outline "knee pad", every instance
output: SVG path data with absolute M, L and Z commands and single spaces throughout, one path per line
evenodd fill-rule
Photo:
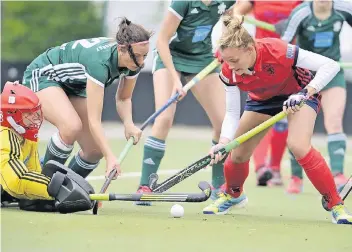
M 48 186 L 48 192 L 51 196 L 55 198 L 55 206 L 60 213 L 71 213 L 81 211 L 85 211 L 91 209 L 93 204 L 89 197 L 89 194 L 93 194 L 94 190 L 92 186 L 83 178 L 66 167 L 59 163 L 55 161 L 50 161 L 44 166 L 43 173 L 48 176 L 52 177 L 51 181 Z

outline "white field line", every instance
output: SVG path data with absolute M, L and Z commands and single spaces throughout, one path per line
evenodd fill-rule
M 118 179 L 134 178 L 141 177 L 141 172 L 127 172 L 121 174 Z M 158 171 L 158 175 L 171 175 L 175 174 L 184 168 L 180 168 L 179 170 L 175 169 L 162 170 Z M 105 176 L 103 175 L 99 175 L 97 176 L 91 176 L 87 177 L 87 180 L 90 181 L 96 181 L 105 180 Z M 290 161 L 288 160 L 284 160 L 282 163 L 282 167 L 288 168 L 290 165 Z M 202 172 L 209 172 L 211 171 L 211 167 L 209 167 L 207 168 L 200 171 Z M 326 161 L 327 159 L 328 161 L 328 157 L 324 157 Z

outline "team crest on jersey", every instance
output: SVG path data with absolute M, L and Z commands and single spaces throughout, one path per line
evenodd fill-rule
M 224 13 L 226 9 L 226 6 L 223 1 L 218 7 L 218 14 L 222 15 Z
M 339 32 L 340 31 L 342 27 L 342 23 L 339 21 L 338 21 L 334 23 L 333 27 L 333 31 L 335 32 Z
M 287 48 L 286 57 L 290 59 L 293 59 L 294 58 L 295 46 L 291 44 L 288 44 Z
M 275 73 L 274 67 L 270 64 L 265 64 L 264 63 L 263 68 L 269 75 L 274 75 Z
M 307 29 L 309 31 L 314 32 L 315 31 L 315 27 L 311 25 L 312 26 L 308 26 Z

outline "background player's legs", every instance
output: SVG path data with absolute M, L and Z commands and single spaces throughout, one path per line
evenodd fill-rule
M 270 163 L 269 167 L 270 167 L 273 173 L 273 177 L 269 182 L 270 186 L 271 185 L 281 186 L 283 183 L 280 170 L 281 170 L 281 163 L 286 147 L 287 138 L 288 134 L 288 123 L 286 118 L 285 118 L 274 125 L 271 131 L 272 133 L 271 141 L 270 145 L 271 149 L 270 154 Z
M 333 87 L 322 91 L 322 99 L 321 101 L 324 114 L 324 123 L 326 130 L 328 134 L 328 151 L 330 159 L 330 167 L 332 172 L 335 179 L 335 182 L 338 188 L 344 185 L 347 181 L 343 174 L 344 162 L 346 147 L 346 136 L 343 131 L 343 119 L 346 102 L 346 89 L 342 87 Z
M 77 135 L 77 141 L 81 148 L 71 160 L 68 167 L 83 177 L 87 177 L 91 171 L 97 167 L 100 159 L 104 156 L 95 141 L 90 131 L 89 127 L 87 105 L 87 99 L 82 97 L 75 96 L 71 96 L 69 99 L 79 116 L 82 123 L 82 129 Z
M 311 138 L 313 134 L 314 126 L 316 118 L 316 112 L 312 107 L 305 105 L 300 110 L 294 114 L 290 114 L 288 118 L 289 124 L 288 147 L 298 162 L 303 168 L 307 176 L 317 190 L 326 198 L 329 203 L 329 208 L 342 202 L 337 192 L 333 177 L 327 164 L 322 155 L 311 146 Z
M 253 158 L 255 167 L 255 171 L 257 175 L 257 185 L 264 186 L 268 185 L 267 184 L 268 180 L 271 176 L 271 172 L 267 166 L 267 161 L 268 151 L 270 146 L 272 134 L 272 130 L 270 129 L 266 135 L 264 136 L 256 147 L 253 153 Z M 266 177 L 269 173 L 270 177 Z
M 218 143 L 220 137 L 222 124 L 225 114 L 226 107 L 225 100 L 225 93 L 223 85 L 217 73 L 213 73 L 208 76 L 195 86 L 191 90 L 193 94 L 205 111 L 212 125 L 213 129 L 212 144 L 214 145 Z M 218 164 L 213 165 L 212 170 L 212 184 L 214 188 L 219 188 L 224 183 L 223 166 L 223 162 L 219 162 Z M 186 80 L 189 81 L 193 76 L 187 76 Z
M 262 138 L 264 137 L 268 130 L 267 129 L 245 142 L 235 149 L 231 151 L 224 164 L 225 186 L 225 194 L 219 194 L 219 199 L 212 204 L 203 209 L 203 213 L 208 214 L 218 214 L 220 213 L 225 214 L 232 206 L 237 207 L 242 207 L 247 202 L 247 198 L 243 191 L 243 185 L 249 173 L 249 160 L 255 148 Z M 234 137 L 237 137 L 245 133 L 271 117 L 271 116 L 250 111 L 245 111 L 240 119 L 239 126 Z
M 72 151 L 73 145 L 78 135 L 82 128 L 82 123 L 65 92 L 59 87 L 55 86 L 51 86 L 41 90 L 36 93 L 40 100 L 42 107 L 44 118 L 58 128 L 58 133 L 56 133 L 52 136 L 48 145 L 44 159 L 44 165 L 49 160 L 54 160 L 64 164 Z
M 173 123 L 174 116 L 176 109 L 176 104 L 172 104 L 162 113 L 156 118 L 154 124 L 152 128 L 152 135 L 147 138 L 144 147 L 144 151 L 142 167 L 142 174 L 140 182 L 140 186 L 148 186 L 149 182 L 149 177 L 151 173 L 156 173 L 159 167 L 165 152 L 165 146 L 166 148 L 165 140 Z M 173 87 L 172 79 L 167 69 L 163 68 L 156 71 L 153 75 L 154 88 L 155 104 L 155 109 L 157 110 L 163 106 L 171 96 Z

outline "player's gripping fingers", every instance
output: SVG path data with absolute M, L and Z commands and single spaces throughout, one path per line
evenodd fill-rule
M 216 164 L 217 163 L 223 159 L 225 157 L 218 151 L 221 149 L 225 146 L 224 144 L 220 143 L 216 145 L 211 148 L 209 153 L 211 157 L 211 160 L 210 165 Z

